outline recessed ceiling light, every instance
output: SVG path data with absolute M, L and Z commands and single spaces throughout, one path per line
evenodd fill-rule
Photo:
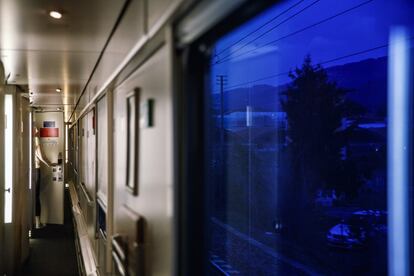
M 56 92 L 58 92 L 58 93 L 62 91 L 61 88 L 56 88 Z
M 52 18 L 59 19 L 63 18 L 62 17 L 62 14 L 60 12 L 56 11 L 50 11 L 49 14 Z

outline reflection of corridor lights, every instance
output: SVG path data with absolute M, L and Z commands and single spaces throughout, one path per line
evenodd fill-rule
M 50 17 L 54 18 L 55 19 L 60 19 L 62 18 L 62 14 L 60 12 L 56 11 L 50 11 L 49 13 Z
M 33 114 L 31 111 L 29 114 L 29 123 L 28 121 L 29 129 L 29 153 L 32 154 L 32 150 L 33 134 Z M 33 169 L 32 166 L 32 158 L 29 158 L 29 170 L 31 173 Z M 29 190 L 33 189 L 32 188 L 32 177 L 29 177 Z M 29 102 L 32 103 L 32 101 Z
M 13 204 L 12 200 L 13 186 L 13 96 L 10 94 L 6 94 L 4 101 L 4 109 L 6 117 L 5 123 L 4 140 L 4 167 L 5 187 L 6 191 L 5 196 L 4 223 L 12 223 L 12 208 Z
M 67 123 L 65 126 L 65 161 L 66 165 L 68 163 L 69 149 L 69 140 L 68 142 L 69 136 L 69 126 Z
M 387 172 L 388 184 L 387 196 L 388 208 L 388 245 L 389 275 L 410 275 L 410 251 L 409 247 L 410 235 L 410 198 L 409 198 L 411 170 L 409 166 L 411 154 L 407 147 L 411 146 L 409 125 L 411 124 L 410 117 L 410 79 L 411 75 L 410 68 L 410 51 L 411 47 L 408 31 L 403 28 L 396 28 L 391 32 L 388 63 L 388 120 L 389 124 L 388 131 L 387 150 L 388 168 Z
M 56 92 L 60 93 L 62 90 L 61 88 L 56 88 Z

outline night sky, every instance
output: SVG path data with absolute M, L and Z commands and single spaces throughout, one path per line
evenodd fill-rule
M 227 75 L 226 89 L 253 86 L 259 84 L 268 84 L 276 86 L 289 82 L 289 78 L 284 73 L 302 64 L 304 57 L 309 53 L 314 63 L 320 63 L 336 58 L 388 44 L 390 27 L 403 24 L 413 27 L 414 23 L 412 12 L 414 5 L 413 1 L 401 0 L 338 0 L 334 1 L 324 0 L 289 0 L 276 5 L 222 38 L 214 45 L 212 59 L 211 85 L 213 93 L 218 91 L 216 80 L 216 75 Z M 387 56 L 388 47 L 384 47 L 376 50 L 324 64 L 324 68 L 372 58 Z M 302 29 L 326 19 L 327 21 L 302 31 Z M 270 23 L 266 24 L 270 19 L 278 17 Z M 267 77 L 282 74 L 281 76 Z

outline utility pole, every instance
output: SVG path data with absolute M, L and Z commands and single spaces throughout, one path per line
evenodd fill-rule
M 217 75 L 217 84 L 219 85 L 220 89 L 220 106 L 221 124 L 221 128 L 222 136 L 224 136 L 224 86 L 227 81 L 225 75 Z M 222 139 L 222 143 L 223 141 L 225 139 Z
M 226 81 L 226 77 L 223 75 L 217 75 L 216 77 L 217 85 L 219 85 L 220 91 L 220 144 L 218 148 L 219 152 L 218 155 L 220 159 L 220 180 L 221 184 L 225 184 L 225 172 L 226 174 L 225 166 L 226 162 L 225 161 L 226 158 L 225 153 L 225 143 L 224 133 L 225 129 L 224 128 L 224 86 Z M 218 190 L 218 195 L 224 200 L 226 199 L 226 195 L 225 190 L 222 190 L 225 185 L 219 185 L 221 186 Z

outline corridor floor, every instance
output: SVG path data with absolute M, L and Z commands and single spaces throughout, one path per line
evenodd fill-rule
M 67 275 L 74 276 L 78 276 L 78 271 L 72 218 L 72 213 L 70 209 L 69 193 L 66 189 L 65 194 L 65 220 L 64 225 L 56 225 L 50 224 L 40 229 L 33 230 L 30 242 L 30 255 L 26 263 L 21 272 L 21 276 L 63 276 Z

